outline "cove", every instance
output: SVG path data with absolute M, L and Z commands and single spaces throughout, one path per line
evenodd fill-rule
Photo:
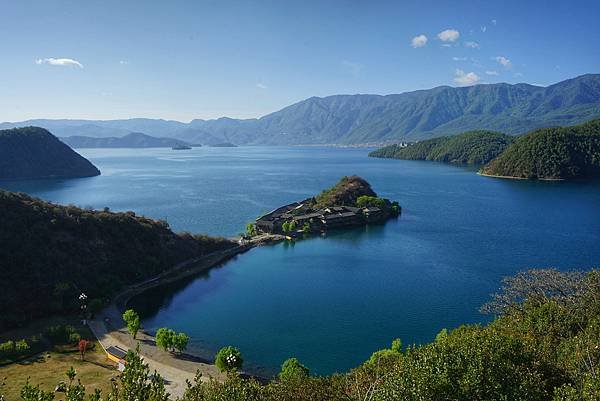
M 488 318 L 477 310 L 500 285 L 502 277 L 530 267 L 585 268 L 597 267 L 600 256 L 600 184 L 596 182 L 536 182 L 493 179 L 476 175 L 474 170 L 430 162 L 373 159 L 366 157 L 368 150 L 312 147 L 242 147 L 238 148 L 195 148 L 184 153 L 163 149 L 99 149 L 79 150 L 103 171 L 100 177 L 71 180 L 0 182 L 0 188 L 23 192 L 59 203 L 129 211 L 168 221 L 174 229 L 230 236 L 242 231 L 246 222 L 279 205 L 310 196 L 335 183 L 341 176 L 355 174 L 365 178 L 380 196 L 398 200 L 404 212 L 400 218 L 387 224 L 338 232 L 300 242 L 253 249 L 205 275 L 148 292 L 131 301 L 144 315 L 143 325 L 150 331 L 165 325 L 192 335 L 191 349 L 209 355 L 225 344 L 239 347 L 249 365 L 268 374 L 276 371 L 285 358 L 295 355 L 317 375 L 346 370 L 366 360 L 372 352 L 387 345 L 398 336 L 406 344 L 431 341 L 442 328 L 453 328 L 464 323 L 484 323 Z

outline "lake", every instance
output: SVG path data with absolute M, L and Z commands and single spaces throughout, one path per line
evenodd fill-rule
M 342 231 L 291 244 L 284 244 L 253 249 L 203 276 L 151 291 L 132 302 L 144 315 L 143 325 L 151 331 L 164 325 L 191 335 L 191 349 L 208 356 L 226 344 L 239 347 L 250 367 L 259 372 L 272 373 L 290 356 L 296 356 L 316 374 L 345 371 L 367 359 L 373 351 L 387 346 L 398 336 L 406 344 L 430 342 L 441 329 L 488 320 L 477 310 L 501 284 L 502 277 L 530 267 L 588 268 L 600 266 L 600 182 L 533 182 L 479 177 L 474 170 L 430 162 L 404 161 L 367 158 L 368 149 L 309 147 L 241 147 L 237 148 L 195 148 L 187 152 L 167 149 L 82 149 L 78 151 L 102 170 L 102 176 L 84 179 L 0 182 L 0 188 L 25 192 L 57 203 L 132 211 L 169 222 L 174 229 L 228 236 L 241 232 L 247 222 L 275 207 L 311 196 L 332 185 L 342 176 L 356 174 L 368 180 L 378 195 L 399 201 L 404 211 L 401 217 L 384 225 Z

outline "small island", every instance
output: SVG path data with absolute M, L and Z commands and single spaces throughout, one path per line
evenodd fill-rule
M 172 150 L 191 150 L 192 148 L 193 147 L 184 144 L 180 144 L 172 147 Z
M 282 234 L 292 238 L 302 234 L 317 233 L 338 228 L 382 223 L 401 214 L 401 208 L 397 202 L 378 197 L 366 180 L 357 176 L 344 177 L 333 187 L 312 198 L 282 206 L 256 219 L 256 223 L 250 223 L 247 227 L 248 236 L 263 234 Z
M 221 142 L 223 143 L 218 143 L 209 145 L 209 147 L 236 147 L 238 146 L 230 142 Z

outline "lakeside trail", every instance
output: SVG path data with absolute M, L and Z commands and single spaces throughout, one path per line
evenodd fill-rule
M 477 172 L 478 175 L 486 177 L 505 179 L 514 180 L 533 180 L 528 178 L 522 177 L 506 176 L 498 175 L 494 175 L 481 172 Z M 534 180 L 543 181 L 563 181 L 566 179 L 558 178 L 538 178 Z
M 165 272 L 139 283 L 129 286 L 116 296 L 107 307 L 96 314 L 94 320 L 89 321 L 89 327 L 102 346 L 105 350 L 111 346 L 118 346 L 124 349 L 135 349 L 139 344 L 140 354 L 149 367 L 150 371 L 156 370 L 165 380 L 166 388 L 173 398 L 182 398 L 186 388 L 186 381 L 193 381 L 197 371 L 202 374 L 202 380 L 213 378 L 217 380 L 224 380 L 227 376 L 220 372 L 212 362 L 186 353 L 176 354 L 165 351 L 157 347 L 154 337 L 142 330 L 137 334 L 137 339 L 133 339 L 126 329 L 126 325 L 122 318 L 122 314 L 131 298 L 151 288 L 156 287 L 207 271 L 221 265 L 237 255 L 243 253 L 256 246 L 280 241 L 283 236 L 263 235 L 245 243 L 228 249 L 183 262 L 171 269 Z

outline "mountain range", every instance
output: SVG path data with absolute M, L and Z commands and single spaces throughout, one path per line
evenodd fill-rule
M 121 137 L 109 137 L 101 138 L 85 136 L 74 136 L 58 138 L 63 142 L 73 148 L 150 148 L 171 147 L 189 145 L 188 143 L 174 138 L 154 137 L 138 132 L 134 132 Z
M 312 97 L 257 119 L 233 119 L 224 117 L 214 120 L 192 120 L 189 124 L 176 121 L 147 119 L 107 120 L 30 120 L 21 122 L 0 124 L 0 129 L 34 125 L 44 127 L 60 137 L 72 136 L 119 137 L 135 132 L 142 132 L 149 135 L 179 139 L 190 143 L 213 144 L 227 142 L 243 145 L 348 144 L 387 143 L 422 140 L 445 135 L 452 135 L 470 130 L 481 129 L 498 131 L 510 134 L 518 134 L 542 127 L 575 125 L 600 116 L 600 74 L 587 74 L 545 87 L 526 84 L 484 84 L 465 87 L 440 86 L 432 89 L 387 95 L 337 95 L 325 97 Z

